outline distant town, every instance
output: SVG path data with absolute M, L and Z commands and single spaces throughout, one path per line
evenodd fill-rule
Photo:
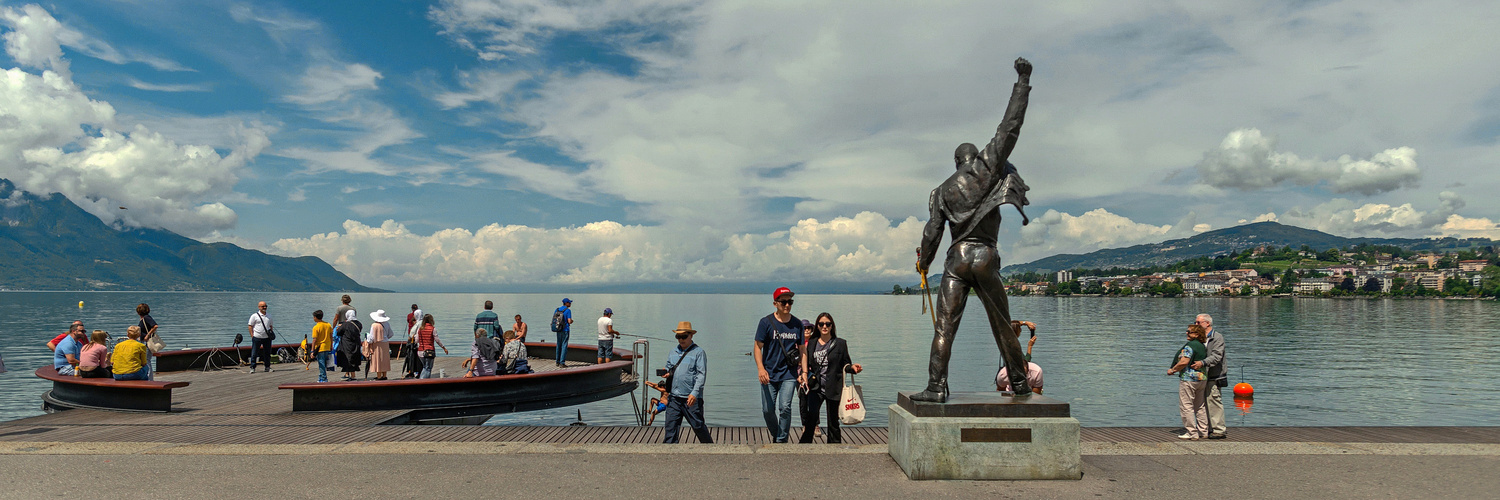
M 1362 245 L 1317 251 L 1305 245 L 1300 248 L 1263 246 L 1218 256 L 1190 258 L 1170 265 L 1139 268 L 1075 269 L 1049 273 L 1025 272 L 1007 276 L 1007 293 L 1018 296 L 1035 295 L 1058 296 L 1072 295 L 1173 297 L 1184 296 L 1418 297 L 1495 298 L 1500 292 L 1500 257 L 1492 246 L 1447 253 L 1414 251 L 1387 245 Z M 921 293 L 921 288 L 893 287 L 893 294 Z

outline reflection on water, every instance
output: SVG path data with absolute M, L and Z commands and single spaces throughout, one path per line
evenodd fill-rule
M 1254 402 L 1224 400 L 1230 425 L 1490 425 L 1500 408 L 1500 389 L 1486 382 L 1500 369 L 1499 305 L 1489 301 L 1075 298 L 1013 297 L 1013 317 L 1039 323 L 1035 361 L 1045 368 L 1046 395 L 1072 403 L 1073 414 L 1087 426 L 1173 426 L 1177 424 L 1177 378 L 1166 375 L 1167 362 L 1183 341 L 1185 327 L 1199 311 L 1212 314 L 1226 339 L 1231 384 L 1245 381 L 1256 387 Z M 119 335 L 135 321 L 134 306 L 148 301 L 170 348 L 228 345 L 243 330 L 257 300 L 266 300 L 283 340 L 296 341 L 310 330 L 314 308 L 332 312 L 339 294 L 303 293 L 0 292 L 0 350 L 10 371 L 0 375 L 0 420 L 40 414 L 40 395 L 50 387 L 30 373 L 52 359 L 44 344 L 76 318 Z M 576 294 L 574 344 L 593 344 L 595 319 L 604 307 L 614 308 L 616 328 L 624 333 L 668 339 L 677 321 L 690 320 L 700 331 L 696 339 L 710 355 L 705 400 L 710 425 L 763 425 L 754 362 L 749 356 L 756 321 L 772 310 L 769 295 L 662 295 Z M 870 408 L 865 425 L 883 426 L 897 390 L 920 390 L 925 384 L 931 325 L 916 296 L 799 295 L 793 314 L 810 319 L 823 310 L 833 314 L 854 358 L 867 370 L 857 377 Z M 466 334 L 485 299 L 494 300 L 501 318 L 523 313 L 536 340 L 552 340 L 546 324 L 562 295 L 410 294 L 356 294 L 354 304 L 364 316 L 378 307 L 401 319 L 415 302 L 437 318 L 439 335 L 451 347 L 467 345 Z M 981 306 L 971 304 L 957 338 L 950 379 L 955 391 L 992 390 L 999 357 Z M 623 426 L 634 421 L 629 396 L 575 407 L 497 416 L 490 424 L 566 424 L 581 410 L 586 423 Z M 673 342 L 651 339 L 652 361 L 661 366 Z M 627 350 L 631 336 L 616 343 Z

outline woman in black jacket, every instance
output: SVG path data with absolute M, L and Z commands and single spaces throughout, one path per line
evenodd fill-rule
M 363 325 L 355 317 L 355 312 L 351 310 L 346 313 L 343 323 L 338 326 L 336 333 L 340 339 L 339 349 L 336 354 L 336 360 L 344 373 L 342 380 L 347 381 L 355 380 L 355 373 L 358 372 L 363 358 L 362 350 L 363 332 Z
M 806 376 L 801 388 L 807 394 L 801 417 L 804 428 L 799 443 L 812 443 L 821 406 L 826 406 L 828 417 L 826 437 L 829 444 L 841 443 L 838 411 L 844 383 L 843 373 L 861 373 L 861 365 L 853 363 L 849 356 L 846 342 L 836 336 L 836 327 L 830 313 L 825 312 L 820 314 L 814 324 L 814 332 L 818 336 L 807 343 L 807 355 L 802 358 L 802 372 Z

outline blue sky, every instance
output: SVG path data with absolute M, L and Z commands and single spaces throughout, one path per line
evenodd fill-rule
M 1252 4 L 1033 2 L 860 3 L 798 2 L 464 0 L 358 2 L 108 1 L 0 2 L 9 83 L 0 99 L 0 120 L 20 126 L 0 135 L 0 174 L 28 191 L 61 193 L 110 222 L 156 227 L 287 255 L 317 255 L 364 283 L 387 286 L 489 283 L 564 284 L 696 281 L 904 281 L 925 213 L 926 192 L 951 173 L 951 151 L 959 142 L 987 142 L 1003 110 L 1017 55 L 1036 64 L 1030 113 L 1014 158 L 1031 188 L 1030 227 L 1009 214 L 1001 247 L 1008 262 L 1179 237 L 1254 220 L 1274 220 L 1348 236 L 1500 236 L 1499 177 L 1489 174 L 1500 155 L 1500 61 L 1491 56 L 1500 9 L 1491 3 L 1269 2 Z

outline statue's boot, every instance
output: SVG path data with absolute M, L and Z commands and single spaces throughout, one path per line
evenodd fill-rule
M 948 392 L 946 388 L 935 390 L 931 388 L 909 396 L 912 401 L 922 402 L 945 403 L 948 396 Z

